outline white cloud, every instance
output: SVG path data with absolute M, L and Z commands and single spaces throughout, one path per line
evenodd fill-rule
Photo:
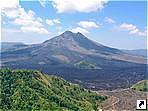
M 14 20 L 14 23 L 18 25 L 24 26 L 28 26 L 29 25 L 39 27 L 43 26 L 43 24 L 37 20 L 33 21 L 33 20 L 22 19 L 18 18 Z
M 107 17 L 105 17 L 105 21 L 108 23 L 115 23 L 116 21 L 111 18 Z
M 77 24 L 80 26 L 84 28 L 88 28 L 86 29 L 93 28 L 98 28 L 99 27 L 95 22 L 89 21 L 81 21 Z
M 130 30 L 129 31 L 137 29 L 138 28 L 134 25 L 132 24 L 128 24 L 124 23 L 120 25 L 120 27 L 126 30 Z
M 60 24 L 61 22 L 60 23 L 59 19 L 55 19 L 51 20 L 52 19 L 46 19 L 46 22 L 47 24 L 52 26 L 56 24 Z
M 19 16 L 19 11 L 18 13 L 17 8 L 12 8 L 10 9 L 11 8 L 3 10 L 2 9 L 2 14 L 6 15 L 8 18 L 13 19 Z
M 46 19 L 46 22 L 47 24 L 52 26 L 53 25 L 54 25 L 53 21 L 48 19 Z
M 17 7 L 13 8 L 7 8 L 3 10 L 2 11 L 3 14 L 10 18 L 19 18 L 23 19 L 21 18 L 29 20 L 27 19 L 33 19 L 31 18 L 35 17 L 35 12 L 34 12 L 31 10 L 30 9 L 27 13 L 24 9 L 25 8 L 22 8 L 19 4 Z
M 39 2 L 43 8 L 44 7 L 46 6 L 46 0 L 39 0 Z
M 14 8 L 18 6 L 19 4 L 19 0 L 1 0 L 0 4 L 0 8 L 4 9 L 5 8 Z
M 21 27 L 21 30 L 24 32 L 31 32 L 43 34 L 49 34 L 49 32 L 45 29 L 41 27 L 37 27 L 33 26 L 29 27 L 31 26 L 26 26 L 24 27 L 25 26 Z
M 37 20 L 41 22 L 43 22 L 43 20 L 39 17 L 37 17 Z
M 130 33 L 131 34 L 135 34 L 139 32 L 139 29 L 136 28 L 136 29 L 131 30 Z
M 89 33 L 86 29 L 79 27 L 77 27 L 70 30 L 71 31 L 75 33 L 79 32 L 85 35 Z
M 2 31 L 3 33 L 1 34 L 10 33 L 21 32 L 20 30 L 16 29 L 3 28 L 2 27 Z
M 62 22 L 59 21 L 59 19 L 53 19 L 53 22 L 58 24 Z
M 134 34 L 140 36 L 146 36 L 147 34 L 147 30 L 143 31 L 140 31 L 140 29 L 138 29 L 136 25 L 124 23 L 120 25 L 120 28 L 124 30 L 129 31 L 130 34 Z
M 107 3 L 107 0 L 102 0 L 104 1 L 100 0 L 53 0 L 53 7 L 57 9 L 58 13 L 64 13 L 79 12 L 83 12 L 87 13 L 89 12 L 93 12 L 103 9 L 105 4 Z
M 28 12 L 23 9 L 25 8 L 23 8 L 19 5 L 13 8 L 9 8 L 2 10 L 3 15 L 9 18 L 13 23 L 13 24 L 18 25 L 20 26 L 20 30 L 22 30 L 24 32 L 31 32 L 31 31 L 37 33 L 41 34 L 45 33 L 43 34 L 47 34 L 49 33 L 44 27 L 43 22 L 42 24 L 42 19 L 40 17 L 36 17 L 35 11 L 34 13 L 32 10 L 29 10 Z M 28 28 L 30 27 L 33 28 L 33 29 Z M 30 29 L 30 31 L 29 30 L 27 29 Z

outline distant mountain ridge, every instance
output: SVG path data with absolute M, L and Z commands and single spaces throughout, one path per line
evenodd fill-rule
M 25 44 L 20 42 L 2 42 L 1 45 L 0 51 L 5 52 L 3 51 L 8 51 L 17 49 L 22 48 L 28 45 Z
M 88 59 L 88 61 L 91 61 L 96 62 L 96 60 L 94 61 L 91 59 L 94 57 L 103 58 L 101 59 L 110 60 L 118 60 L 131 62 L 140 63 L 145 63 L 145 59 L 141 58 L 135 56 L 129 55 L 117 49 L 112 48 L 104 46 L 98 43 L 96 43 L 90 40 L 86 37 L 80 33 L 73 33 L 69 31 L 67 31 L 62 34 L 44 42 L 40 44 L 34 45 L 33 45 L 19 49 L 13 52 L 19 56 L 23 56 L 27 54 L 27 55 L 26 59 L 30 59 L 30 57 L 33 64 L 33 59 L 35 59 L 35 65 L 38 60 L 38 63 L 43 63 L 48 64 L 49 58 L 53 60 L 52 61 L 59 63 L 71 63 L 73 64 L 80 61 L 84 59 Z M 9 52 L 3 53 L 7 55 L 8 54 L 12 52 L 7 51 Z M 21 52 L 23 53 L 21 54 L 17 54 Z
M 147 53 L 147 49 L 136 49 L 134 50 L 121 50 L 124 52 L 132 55 L 145 57 L 146 59 L 148 57 Z
M 145 58 L 143 57 L 134 56 L 126 53 L 118 49 L 108 47 L 95 42 L 89 39 L 82 34 L 80 33 L 74 33 L 70 31 L 67 31 L 62 34 L 46 41 L 40 44 L 30 45 L 24 47 L 9 51 L 2 52 L 1 57 L 2 67 L 18 68 L 37 69 L 47 73 L 49 72 L 63 77 L 67 79 L 67 80 L 76 81 L 81 81 L 82 83 L 86 82 L 85 84 L 89 83 L 85 81 L 89 79 L 90 85 L 91 86 L 95 86 L 96 88 L 96 84 L 92 83 L 92 81 L 98 82 L 99 81 L 94 79 L 103 78 L 106 82 L 110 81 L 104 78 L 109 78 L 116 79 L 116 76 L 121 76 L 121 75 L 117 73 L 119 72 L 123 74 L 125 79 L 121 80 L 119 81 L 124 81 L 123 85 L 127 86 L 126 85 L 127 79 L 130 79 L 134 77 L 128 78 L 128 75 L 125 75 L 128 70 L 131 75 L 132 75 L 134 71 L 137 74 L 142 74 L 140 75 L 142 76 L 137 78 L 136 81 L 143 78 L 145 73 L 145 67 L 147 62 Z M 101 87 L 110 87 L 114 86 L 114 84 L 106 83 L 111 85 L 101 85 Z M 92 73 L 90 75 L 86 74 L 88 73 Z M 80 61 L 85 61 L 85 63 L 83 62 Z M 127 85 L 130 85 L 129 82 Z M 123 71 L 122 73 L 119 71 Z M 97 76 L 102 76 L 100 77 Z

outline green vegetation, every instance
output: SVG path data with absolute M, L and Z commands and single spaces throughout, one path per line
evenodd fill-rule
M 148 80 L 143 80 L 137 83 L 132 86 L 132 89 L 139 91 L 148 92 Z
M 104 96 L 99 95 L 96 93 L 86 89 L 82 88 L 78 85 L 72 84 L 58 77 L 45 75 L 38 71 L 26 70 L 20 70 L 4 69 L 0 69 L 1 85 L 0 83 L 1 89 L 1 95 L 0 93 L 1 98 L 0 109 L 3 110 L 10 110 L 14 111 L 18 110 L 22 111 L 23 110 L 27 111 L 30 110 L 38 110 L 59 111 L 90 111 L 97 110 L 99 106 L 100 108 L 100 103 L 106 99 L 106 97 Z
M 78 68 L 87 69 L 98 69 L 98 67 L 97 66 L 86 61 L 83 61 L 83 60 L 79 62 L 74 65 Z

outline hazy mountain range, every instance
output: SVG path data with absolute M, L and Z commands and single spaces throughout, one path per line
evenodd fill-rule
M 28 45 L 20 44 L 16 45 L 12 44 L 11 48 L 7 47 L 2 44 L 2 54 L 1 52 L 2 67 L 21 68 L 38 69 L 46 73 L 50 73 L 61 76 L 68 80 L 79 83 L 87 87 L 92 88 L 115 88 L 126 87 L 130 85 L 130 84 L 139 80 L 144 79 L 146 72 L 146 60 L 145 56 L 140 56 L 136 54 L 131 54 L 131 52 L 120 50 L 113 48 L 111 48 L 95 42 L 89 39 L 80 33 L 74 33 L 67 31 L 62 34 L 46 41 L 40 44 Z M 122 83 L 118 83 L 119 80 Z
M 27 46 L 26 44 L 19 42 L 2 42 L 1 45 L 0 51 L 4 52 L 5 51 L 10 51 L 21 48 Z
M 148 54 L 147 56 L 147 49 L 137 49 L 133 50 L 122 50 L 123 52 L 133 55 L 137 56 L 141 56 L 147 58 Z

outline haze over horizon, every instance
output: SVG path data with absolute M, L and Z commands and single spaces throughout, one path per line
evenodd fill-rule
M 31 1 L 33 2 L 27 1 L 28 2 L 22 1 L 14 0 L 14 4 L 11 6 L 4 6 L 5 10 L 2 10 L 2 42 L 22 42 L 26 44 L 32 44 L 41 43 L 58 35 L 59 35 L 65 31 L 69 30 L 73 32 L 80 32 L 86 36 L 90 39 L 106 46 L 121 49 L 147 49 L 146 39 L 147 29 L 146 1 L 135 1 L 131 2 L 125 1 L 107 1 L 89 0 L 83 1 L 85 0 L 79 0 L 79 2 L 73 2 L 72 0 L 68 0 L 68 2 L 64 2 L 56 0 L 52 1 Z M 80 4 L 84 4 L 85 1 L 85 5 L 78 5 Z
M 31 45 L 36 44 L 40 44 L 51 39 L 55 39 L 54 38 L 63 34 L 66 32 L 68 32 L 68 31 L 66 31 L 60 34 L 50 38 L 44 41 L 37 43 L 31 43 L 17 42 L 9 42 L 5 41 L 1 43 L 7 43 L 5 44 L 9 43 L 20 44 Z M 147 50 L 147 48 L 143 49 L 123 49 L 117 48 L 115 49 L 126 50 Z M 86 37 L 91 40 L 100 44 L 99 42 L 95 41 L 90 38 L 88 38 L 88 37 L 84 35 Z M 116 47 L 112 47 L 107 45 L 101 44 L 102 45 L 113 48 L 114 48 Z M 81 34 L 83 33 L 77 32 L 75 34 L 79 33 Z M 72 31 L 69 31 L 69 33 L 70 32 Z M 73 31 L 72 33 L 74 33 Z

